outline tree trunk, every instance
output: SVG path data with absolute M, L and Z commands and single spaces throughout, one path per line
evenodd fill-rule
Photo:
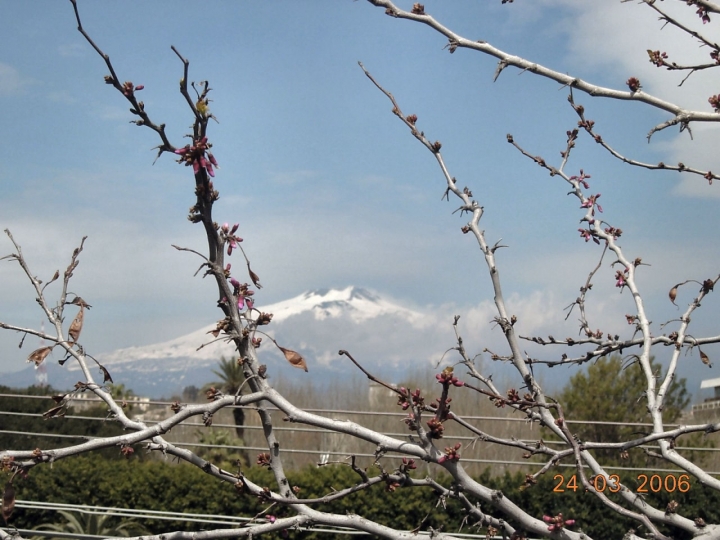
M 233 409 L 232 412 L 235 424 L 235 430 L 237 438 L 244 439 L 244 421 L 245 417 L 244 410 L 238 407 Z

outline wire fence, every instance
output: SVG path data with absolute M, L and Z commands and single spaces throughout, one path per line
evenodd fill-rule
M 258 419 L 250 413 L 253 407 L 229 407 L 217 414 L 217 419 L 209 429 L 201 422 L 190 419 L 175 427 L 165 437 L 168 442 L 197 451 L 210 450 L 225 451 L 228 455 L 239 454 L 250 460 L 250 453 L 268 451 Z M 274 407 L 266 407 L 274 417 L 275 432 L 283 441 L 282 447 L 286 466 L 290 469 L 327 462 L 331 459 L 341 459 L 350 456 L 372 460 L 376 458 L 375 446 L 367 442 L 321 428 L 287 426 L 277 417 L 283 413 Z M 520 450 L 489 443 L 470 433 L 448 423 L 445 435 L 448 447 L 457 442 L 463 445 L 463 462 L 471 474 L 480 473 L 489 466 L 495 474 L 542 466 L 543 462 L 526 460 Z M 352 420 L 387 436 L 404 439 L 413 436 L 407 431 L 401 432 L 396 429 L 408 415 L 388 410 L 364 410 L 317 408 L 304 408 L 309 412 L 333 419 Z M 498 437 L 512 438 L 530 445 L 535 444 L 541 436 L 538 427 L 524 418 L 494 414 L 479 415 L 462 415 L 464 420 Z M 32 438 L 40 449 L 44 446 L 42 441 L 51 438 L 82 442 L 96 438 L 82 434 L 54 433 L 50 431 L 16 430 L 0 429 L 0 434 Z M 145 400 L 136 417 L 149 425 L 156 424 L 172 414 L 170 410 L 172 402 Z M 75 413 L 94 406 L 101 407 L 103 403 L 99 398 L 73 399 L 76 406 L 62 419 L 51 418 L 47 422 L 61 422 L 65 419 L 87 422 L 108 422 L 112 419 Z M 212 441 L 212 434 L 220 432 L 231 434 L 237 427 L 230 412 L 234 408 L 246 409 L 246 423 L 242 426 L 243 439 Z M 677 446 L 678 451 L 701 453 L 710 456 L 707 462 L 720 465 L 720 448 L 704 446 Z M 653 424 L 636 422 L 568 421 L 569 425 L 629 426 L 649 430 Z M 0 410 L 0 427 L 4 426 L 3 417 L 42 418 L 42 413 L 17 412 Z M 0 393 L 0 398 L 48 400 L 48 396 Z M 609 466 L 608 470 L 646 472 L 648 468 Z M 655 469 L 653 471 L 669 473 L 685 472 L 678 469 Z M 548 440 L 546 436 L 542 441 L 548 445 L 562 445 L 560 441 Z M 573 462 L 559 463 L 558 467 L 574 468 Z M 387 455 L 386 459 L 402 459 L 402 455 Z M 644 445 L 647 450 L 658 450 L 657 445 Z M 671 429 L 680 424 L 668 424 L 666 428 Z M 714 475 L 720 475 L 720 471 L 707 471 Z M 493 407 L 490 412 L 497 413 Z
M 142 520 L 146 519 L 176 521 L 201 524 L 205 526 L 238 528 L 248 526 L 250 522 L 265 523 L 265 518 L 204 514 L 136 509 L 55 503 L 49 503 L 33 501 L 17 500 L 15 506 L 18 508 L 57 511 L 67 511 L 84 514 L 105 515 L 130 519 Z M 67 533 L 51 531 L 41 531 L 30 529 L 6 529 L 0 528 L 9 534 L 14 531 L 24 535 L 33 536 L 86 539 L 91 540 L 107 538 L 121 538 L 117 537 L 89 534 Z M 305 531 L 348 536 L 368 536 L 368 533 L 344 527 L 315 525 L 304 529 Z M 503 536 L 489 536 L 485 534 L 477 534 L 458 532 L 454 532 L 453 536 L 460 538 L 477 539 L 501 539 Z M 432 536 L 427 533 L 415 532 L 418 538 Z
M 377 457 L 374 445 L 345 435 L 309 426 L 296 427 L 282 422 L 282 412 L 268 405 L 282 449 L 284 462 L 288 469 L 320 464 L 353 456 L 373 462 Z M 220 451 L 234 457 L 268 450 L 257 415 L 251 414 L 254 407 L 242 407 L 246 413 L 242 440 L 230 437 L 230 443 L 212 442 L 208 434 L 232 434 L 237 427 L 232 416 L 232 406 L 217 413 L 212 426 L 208 428 L 200 421 L 189 419 L 166 434 L 164 438 L 177 446 L 191 448 L 200 455 L 205 451 Z M 447 446 L 459 441 L 463 446 L 463 463 L 470 474 L 476 474 L 490 467 L 495 474 L 519 469 L 529 472 L 544 464 L 523 459 L 521 451 L 486 442 L 448 422 L 445 437 Z M 246 517 L 93 506 L 18 500 L 15 507 L 24 509 L 104 514 L 123 518 L 183 521 L 205 527 L 244 527 L 254 518 Z M 27 429 L 4 429 L 12 417 L 34 421 L 44 416 L 41 412 L 35 413 L 0 410 L 0 435 L 28 438 L 38 447 L 44 448 L 43 441 L 54 439 L 64 446 L 96 438 L 87 434 L 53 433 L 52 429 L 65 420 L 72 420 L 84 423 L 113 422 L 112 418 L 87 414 L 93 407 L 103 407 L 103 402 L 98 398 L 75 399 L 66 417 L 47 419 L 47 430 Z M 302 407 L 307 411 L 329 418 L 354 421 L 388 436 L 405 439 L 411 437 L 402 421 L 408 414 L 392 411 L 395 402 L 371 403 L 374 409 L 355 401 L 348 407 L 326 408 Z M 507 410 L 498 410 L 491 406 L 476 403 L 465 406 L 465 410 L 478 411 L 485 414 L 461 414 L 464 420 L 496 436 L 533 444 L 544 435 L 537 426 L 520 417 L 509 415 Z M 148 425 L 152 425 L 170 416 L 172 401 L 146 401 L 130 403 L 129 416 L 138 418 Z M 11 536 L 16 531 L 25 536 L 86 539 L 93 540 L 107 536 L 0 528 Z M 602 421 L 582 422 L 567 421 L 569 425 L 590 424 L 601 426 L 632 426 L 639 431 L 650 430 L 652 424 Z M 720 463 L 720 449 L 712 447 L 687 446 L 676 448 L 684 452 L 701 452 L 709 456 L 712 463 Z M 309 531 L 338 536 L 351 536 L 365 533 L 343 528 L 313 526 Z M 47 396 L 0 393 L 0 398 L 24 400 L 49 400 Z M 647 468 L 617 466 L 606 470 L 647 472 Z M 452 533 L 461 538 L 487 538 L 486 534 Z M 653 473 L 684 473 L 678 469 L 663 469 L 653 468 Z M 398 461 L 402 455 L 386 455 L 383 459 Z M 563 444 L 543 437 L 543 441 L 549 445 Z M 559 463 L 558 467 L 574 467 L 573 462 Z M 671 430 L 678 424 L 665 426 Z M 709 471 L 714 475 L 720 475 L 718 471 Z

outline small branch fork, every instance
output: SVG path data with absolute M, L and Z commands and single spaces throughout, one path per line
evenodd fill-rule
M 610 146 L 594 129 L 595 122 L 585 118 L 585 109 L 581 104 L 575 105 L 572 91 L 568 97 L 568 101 L 579 117 L 578 127 L 581 128 L 591 136 L 595 142 L 599 144 L 609 152 L 615 158 L 627 164 L 634 166 L 651 170 L 666 170 L 699 175 L 706 179 L 710 185 L 715 180 L 720 178 L 720 176 L 709 171 L 706 171 L 691 167 L 681 162 L 676 165 L 668 164 L 661 162 L 653 164 L 643 162 L 626 157 Z M 689 125 L 686 128 L 690 134 Z
M 645 5 L 657 12 L 660 16 L 659 20 L 676 27 L 677 28 L 699 41 L 701 45 L 709 47 L 715 52 L 720 51 L 720 47 L 716 42 L 705 37 L 698 32 L 681 23 L 661 9 L 655 0 L 641 0 Z M 713 12 L 717 12 L 710 2 L 688 2 L 684 0 L 687 6 L 698 5 L 699 7 L 696 12 L 704 22 L 709 22 L 709 13 Z M 674 64 L 666 65 L 667 69 L 690 69 L 694 70 L 705 69 L 709 67 L 718 67 L 717 61 L 711 64 L 686 67 L 681 67 Z
M 367 0 L 375 6 L 385 8 L 386 14 L 396 18 L 405 19 L 424 24 L 428 26 L 448 39 L 448 48 L 451 53 L 460 48 L 470 49 L 497 58 L 499 62 L 494 77 L 495 81 L 502 71 L 510 66 L 553 80 L 563 85 L 586 93 L 593 97 L 601 97 L 622 100 L 639 101 L 672 114 L 672 118 L 652 128 L 648 135 L 648 139 L 655 133 L 675 125 L 686 126 L 693 122 L 720 122 L 720 114 L 713 112 L 690 111 L 670 102 L 643 92 L 622 91 L 589 83 L 583 80 L 549 68 L 503 51 L 484 41 L 475 41 L 467 39 L 452 31 L 422 10 L 405 11 L 399 8 L 390 0 Z M 642 0 L 649 4 L 652 0 Z
M 695 5 L 699 6 L 703 8 L 707 11 L 713 13 L 720 13 L 720 5 L 716 4 L 716 3 L 709 0 L 691 0 L 689 3 L 688 0 L 678 0 L 686 5 L 690 6 Z M 646 2 L 650 4 L 650 0 L 642 0 Z
M 70 0 L 73 6 L 78 26 L 78 30 L 95 50 L 104 60 L 111 75 L 105 76 L 105 82 L 112 85 L 114 88 L 124 95 L 131 105 L 130 112 L 140 118 L 133 122 L 139 126 L 144 125 L 156 132 L 161 139 L 162 143 L 157 147 L 158 151 L 158 157 L 164 152 L 173 152 L 177 149 L 170 142 L 165 133 L 165 124 L 157 125 L 151 120 L 145 111 L 143 102 L 136 99 L 135 94 L 135 90 L 142 90 L 142 87 L 136 87 L 130 82 L 121 83 L 112 65 L 109 55 L 105 54 L 94 42 L 84 29 L 82 25 L 76 0 Z

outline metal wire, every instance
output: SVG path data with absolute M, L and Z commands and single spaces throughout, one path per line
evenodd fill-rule
M 247 517 L 204 514 L 136 509 L 130 509 L 84 505 L 17 500 L 15 504 L 16 508 L 34 509 L 56 511 L 62 510 L 95 515 L 105 515 L 136 519 L 151 519 L 232 526 L 239 527 L 256 519 Z M 17 529 L 18 533 L 50 537 L 75 538 L 92 540 L 104 538 L 118 538 L 114 537 L 86 534 L 66 533 L 51 531 L 40 531 L 24 529 Z M 368 533 L 344 527 L 316 526 L 302 530 L 331 534 L 354 535 L 366 535 Z M 463 533 L 457 532 L 452 535 L 462 538 L 475 539 L 487 539 L 486 535 Z M 418 537 L 427 536 L 427 533 L 419 533 Z M 11 534 L 12 529 L 1 529 Z M 260 523 L 266 522 L 261 517 Z M 502 538 L 500 535 L 492 538 Z
M 407 414 L 403 413 L 376 411 L 365 411 L 337 409 L 328 409 L 306 408 L 305 412 L 318 413 L 343 414 L 377 416 L 396 416 L 403 419 Z M 652 427 L 653 423 L 633 422 L 586 421 L 582 420 L 567 420 L 566 424 L 612 425 L 619 426 Z M 527 423 L 527 419 L 523 418 L 488 416 L 462 416 L 466 420 L 501 421 L 520 422 Z M 139 402 L 128 403 L 131 405 L 146 405 L 171 406 L 174 402 L 164 401 L 143 401 Z M 0 393 L 0 397 L 15 397 L 35 399 L 47 399 L 51 396 L 41 396 L 22 394 L 4 394 Z M 79 401 L 85 403 L 97 402 L 99 405 L 105 402 L 99 398 L 71 398 L 72 401 Z M 232 405 L 227 408 L 239 408 L 243 409 L 254 410 L 252 406 L 234 406 Z M 268 406 L 266 410 L 273 411 L 280 411 L 276 407 Z M 668 428 L 681 426 L 681 424 L 665 424 Z
M 359 411 L 328 409 L 305 409 L 309 412 L 324 413 L 331 415 L 350 414 L 357 415 L 406 417 L 406 413 L 399 413 L 375 411 Z M 255 447 L 198 443 L 190 443 L 167 441 L 177 446 L 236 450 L 267 451 L 267 447 Z M 0 430 L 0 432 L 13 435 L 56 438 L 71 438 L 90 440 L 98 438 L 92 436 L 23 431 Z M 462 461 L 469 463 L 496 465 L 543 465 L 537 462 L 467 458 Z M 348 456 L 347 452 L 305 449 L 283 448 L 285 453 L 327 456 Z M 276 431 L 319 433 L 325 434 L 336 432 L 318 428 L 295 428 L 275 427 Z M 527 421 L 522 418 L 509 418 L 485 416 L 464 416 L 465 420 L 502 421 Z M 574 422 L 585 424 L 639 426 L 648 426 L 652 424 L 596 421 L 592 422 Z M 690 447 L 677 447 L 678 450 L 702 452 L 719 452 L 720 448 Z M 78 415 L 68 415 L 63 418 L 93 421 L 107 421 L 107 418 Z M 10 397 L 40 399 L 48 399 L 48 396 L 41 396 L 22 394 L 4 394 L 0 393 L 0 397 Z M 0 411 L 0 415 L 6 415 L 32 417 L 42 417 L 42 413 L 29 413 Z M 609 470 L 636 471 L 645 472 L 647 468 L 627 467 L 605 467 Z M 453 436 L 453 440 L 464 441 L 475 441 L 477 436 Z M 156 401 L 141 403 L 146 404 L 169 406 L 173 402 Z M 393 437 L 405 438 L 408 434 L 387 432 L 381 434 Z M 181 426 L 204 427 L 204 423 L 196 422 L 181 423 Z M 98 397 L 88 399 L 78 399 L 76 401 L 104 403 Z M 211 427 L 228 428 L 235 428 L 236 424 L 215 424 Z M 656 469 L 665 473 L 686 472 L 679 469 Z M 372 458 L 376 455 L 369 453 L 354 453 L 355 456 Z M 242 426 L 246 430 L 261 430 L 262 426 Z M 558 467 L 575 468 L 572 464 L 559 464 Z M 147 425 L 156 424 L 160 421 L 144 420 Z M 562 444 L 562 441 L 546 441 L 546 444 Z M 531 445 L 536 440 L 520 440 Z M 386 456 L 399 460 L 403 456 Z M 658 448 L 653 446 L 642 446 L 646 448 Z M 707 472 L 714 475 L 720 472 Z M 234 407 L 239 408 L 253 408 L 247 407 Z M 670 423 L 668 427 L 675 425 Z

